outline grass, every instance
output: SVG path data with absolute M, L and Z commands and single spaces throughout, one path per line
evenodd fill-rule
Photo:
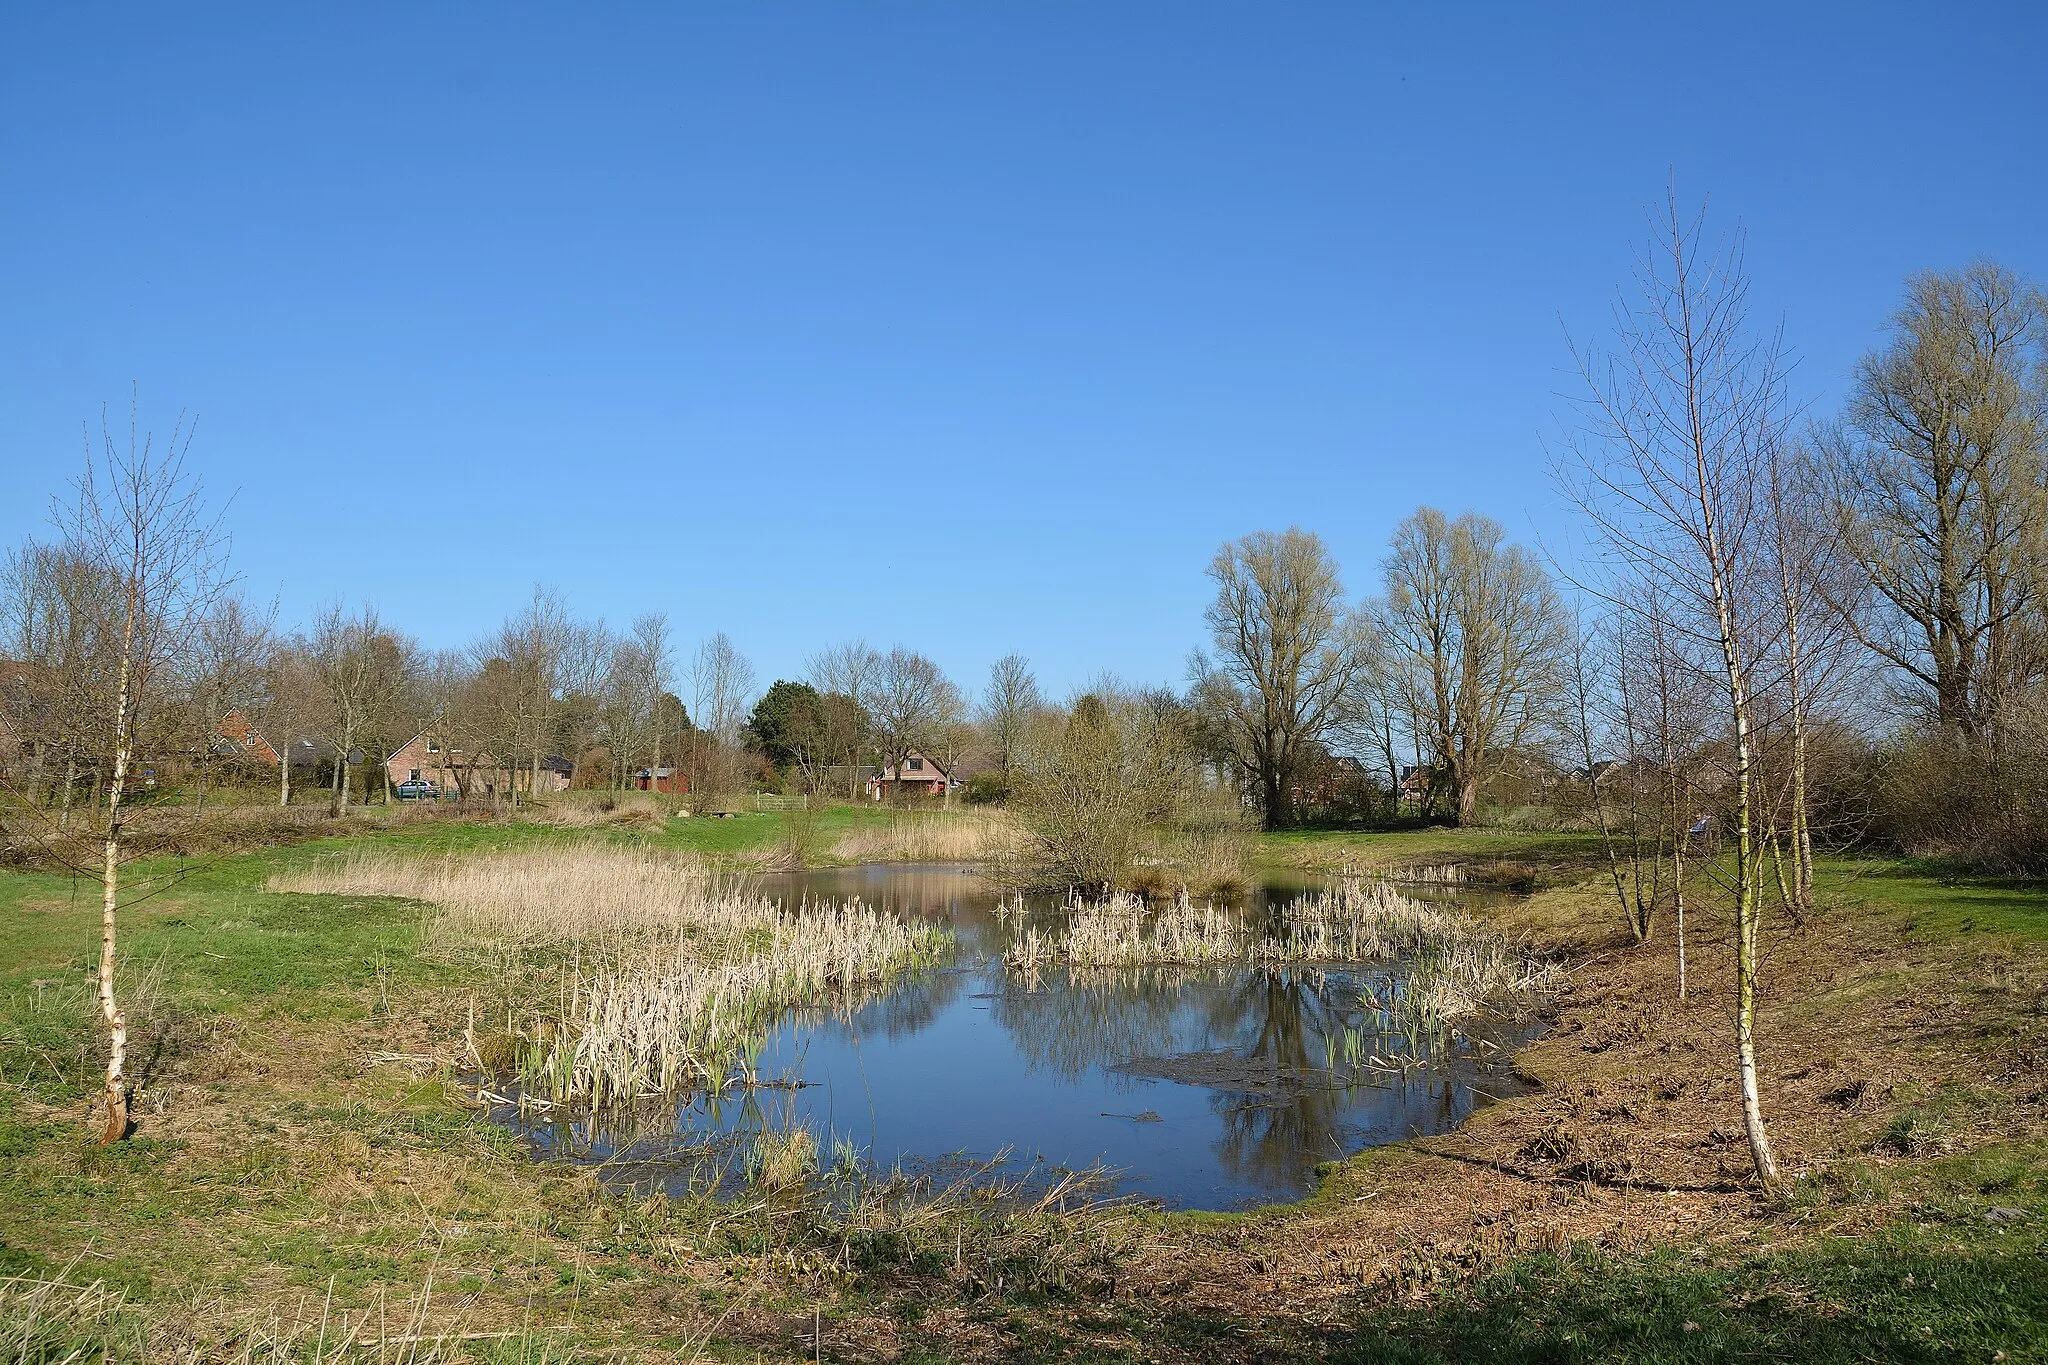
M 98 1148 L 83 1121 L 99 1047 L 85 987 L 95 955 L 96 887 L 46 873 L 0 873 L 0 1278 L 0 1359 L 317 1359 L 321 1314 L 358 1332 L 347 1359 L 476 1359 L 898 1356 L 1416 1361 L 2048 1359 L 2048 1220 L 2035 1041 L 2048 891 L 1904 862 L 1823 860 L 1815 946 L 1844 942 L 1868 969 L 1775 1009 L 1815 1031 L 1844 1028 L 1843 1056 L 1799 1079 L 1780 1032 L 1764 1037 L 1775 1116 L 1813 1106 L 1842 1150 L 1806 1163 L 1786 1205 L 1600 1187 L 1531 1162 L 1515 1177 L 1394 1147 L 1339 1166 L 1311 1204 L 1215 1220 L 1133 1216 L 971 1184 L 878 1178 L 858 1195 L 841 1187 L 643 1200 L 601 1188 L 586 1172 L 536 1164 L 453 1085 L 471 996 L 488 990 L 501 938 L 558 991 L 576 944 L 517 918 L 495 928 L 356 886 L 321 894 L 263 888 L 362 856 L 419 865 L 601 848 L 717 870 L 764 856 L 786 837 L 782 816 L 574 826 L 437 819 L 135 867 L 136 877 L 177 876 L 127 912 L 122 977 L 148 1067 L 136 1140 Z M 1590 1133 L 1612 1128 L 1616 1088 L 1711 1173 L 1716 1148 L 1693 1149 L 1726 1097 L 1661 1114 L 1662 1073 L 1689 1075 L 1691 1036 L 1636 1038 L 1643 997 L 1625 979 L 1612 1000 L 1573 1002 L 1572 1024 L 1544 1044 L 1545 1095 Z M 1552 885 L 1599 869 L 1597 839 L 1491 831 L 1267 835 L 1258 849 L 1268 867 L 1527 864 Z M 1670 1231 L 1584 1232 L 1536 1253 L 1468 1254 L 1482 1230 L 1584 1225 L 1617 1209 L 1664 1211 Z M 1595 891 L 1567 888 L 1500 912 L 1523 928 L 1569 913 L 1571 931 L 1611 958 L 1619 923 Z M 1845 1020 L 1874 1020 L 1899 1061 L 1871 1070 L 1854 1056 Z M 1336 1282 L 1366 1227 L 1393 1279 Z M 830 838 L 890 824 L 890 811 L 819 811 Z M 1419 1204 L 1380 1224 L 1361 1217 L 1426 1190 L 1459 1210 L 1435 1224 Z M 1468 1139 L 1480 1149 L 1525 1110 L 1512 1100 L 1476 1119 Z M 1699 970 L 1726 955 L 1702 912 Z M 587 941 L 639 933 L 634 910 Z M 1869 1101 L 1829 1101 L 1848 1081 L 1867 1082 Z M 1721 998 L 1706 993 L 1694 1013 L 1717 1021 Z
M 1591 1247 L 1519 1259 L 1470 1277 L 1456 1276 L 1412 1302 L 1383 1308 L 1330 1344 L 1327 1359 L 1369 1365 L 1422 1362 L 1634 1361 L 1684 1363 L 1730 1361 L 1847 1362 L 2048 1359 L 2048 1210 L 2038 1151 L 2011 1154 L 2023 1174 L 1999 1193 L 2002 1203 L 1954 1197 L 1922 1203 L 1915 1218 L 1862 1234 L 1726 1258 L 1703 1249 L 1664 1248 L 1625 1256 Z

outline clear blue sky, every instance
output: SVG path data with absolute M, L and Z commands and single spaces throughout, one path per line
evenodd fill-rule
M 295 623 L 328 599 L 368 600 L 433 646 L 467 643 L 544 582 L 614 624 L 658 607 L 685 641 L 724 628 L 771 680 L 817 646 L 854 635 L 926 649 L 971 687 L 1002 652 L 1024 651 L 1056 692 L 1102 670 L 1170 682 L 1201 633 L 1205 562 L 1226 537 L 1296 522 L 1323 533 L 1364 592 L 1392 524 L 1419 502 L 1488 511 L 1526 539 L 1563 533 L 1542 450 L 1570 386 L 1563 332 L 1596 328 L 1667 174 L 1749 228 L 1757 305 L 1786 323 L 1806 396 L 1827 409 L 1913 271 L 1988 256 L 2048 277 L 2048 5 L 1931 5 L 1493 6 L 1031 2 L 1027 4 L 710 4 L 631 7 L 6 6 L 0 26 L 0 541 L 31 534 L 80 460 L 79 423 L 138 384 L 146 421 L 200 415 L 195 456 L 231 508 L 238 568 Z

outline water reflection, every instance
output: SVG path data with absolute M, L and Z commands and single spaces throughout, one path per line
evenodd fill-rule
M 794 1122 L 809 1123 L 822 1139 L 849 1139 L 883 1167 L 956 1156 L 983 1160 L 1010 1148 L 1012 1173 L 1102 1163 L 1123 1172 L 1123 1189 L 1181 1207 L 1231 1208 L 1303 1196 L 1320 1163 L 1368 1146 L 1456 1126 L 1482 1096 L 1509 1083 L 1499 1065 L 1525 1032 L 1508 1023 L 1445 1043 L 1395 1033 L 1370 999 L 1385 999 L 1399 964 L 1045 972 L 1029 981 L 1005 974 L 1000 955 L 1018 925 L 995 916 L 996 899 L 973 874 L 959 869 L 870 867 L 763 878 L 767 893 L 790 901 L 858 895 L 870 903 L 951 923 L 961 948 L 955 966 L 910 978 L 847 1015 L 820 1008 L 798 1012 L 770 1032 L 756 1062 L 758 1074 L 802 1087 L 698 1097 L 638 1118 L 632 1130 L 585 1121 L 521 1124 L 549 1152 L 608 1163 L 607 1177 L 670 1188 L 702 1177 L 705 1144 Z M 1263 917 L 1304 888 L 1275 885 L 1254 894 L 1245 913 Z M 1040 926 L 1059 909 L 1047 903 L 1031 909 Z

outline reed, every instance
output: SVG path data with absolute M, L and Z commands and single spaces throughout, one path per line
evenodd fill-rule
M 1285 953 L 1292 960 L 1398 960 L 1408 967 L 1390 1000 L 1373 1002 L 1398 1019 L 1438 1027 L 1492 1004 L 1526 1001 L 1555 985 L 1556 966 L 1455 908 L 1423 902 L 1404 895 L 1387 883 L 1347 877 L 1330 889 L 1299 899 L 1286 909 Z
M 907 970 L 938 963 L 951 948 L 950 930 L 927 923 L 909 923 L 855 900 L 784 907 L 695 861 L 646 849 L 586 844 L 422 860 L 365 854 L 270 879 L 270 889 L 305 893 L 398 896 L 429 902 L 441 911 L 428 927 L 429 940 L 447 950 L 487 954 L 528 998 L 516 1002 L 506 1035 L 471 1036 L 470 1051 L 479 1065 L 510 1055 L 527 1100 L 598 1107 L 725 1084 L 763 1033 L 792 1005 L 838 1000 L 843 1003 Z
M 1235 962 L 1258 964 L 1389 961 L 1404 967 L 1389 998 L 1372 1002 L 1396 1020 L 1435 1028 L 1487 1006 L 1537 994 L 1553 981 L 1553 966 L 1456 909 L 1416 901 L 1386 883 L 1347 878 L 1331 889 L 1300 898 L 1283 910 L 1277 931 L 1269 931 L 1228 910 L 1193 902 L 1184 892 L 1157 910 L 1137 896 L 1120 892 L 1098 900 L 1070 900 L 1065 927 L 1043 930 L 1031 925 L 1018 934 L 1004 956 L 1008 968 L 1029 975 L 1051 965 L 1093 969 L 1159 965 L 1193 967 Z
M 783 1130 L 767 1130 L 756 1135 L 747 1154 L 746 1171 L 750 1183 L 764 1190 L 775 1191 L 797 1189 L 819 1171 L 819 1143 L 809 1128 L 798 1126 Z
M 1209 904 L 1195 905 L 1185 892 L 1155 911 L 1138 895 L 1120 892 L 1098 900 L 1070 899 L 1066 927 L 1041 933 L 1036 926 L 1027 927 L 1005 952 L 1006 965 L 1024 972 L 1055 964 L 1091 968 L 1161 965 L 1195 966 L 1242 960 L 1254 953 L 1253 935 L 1241 916 Z
M 974 862 L 995 859 L 1017 843 L 1014 821 L 1000 810 L 971 810 L 956 812 L 907 812 L 892 816 L 886 823 L 860 826 L 840 836 L 832 850 L 836 857 L 849 862 Z

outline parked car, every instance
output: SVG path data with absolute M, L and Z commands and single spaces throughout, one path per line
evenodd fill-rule
M 438 800 L 439 793 L 437 784 L 430 780 L 416 779 L 401 782 L 393 789 L 395 797 L 401 801 L 410 800 Z

